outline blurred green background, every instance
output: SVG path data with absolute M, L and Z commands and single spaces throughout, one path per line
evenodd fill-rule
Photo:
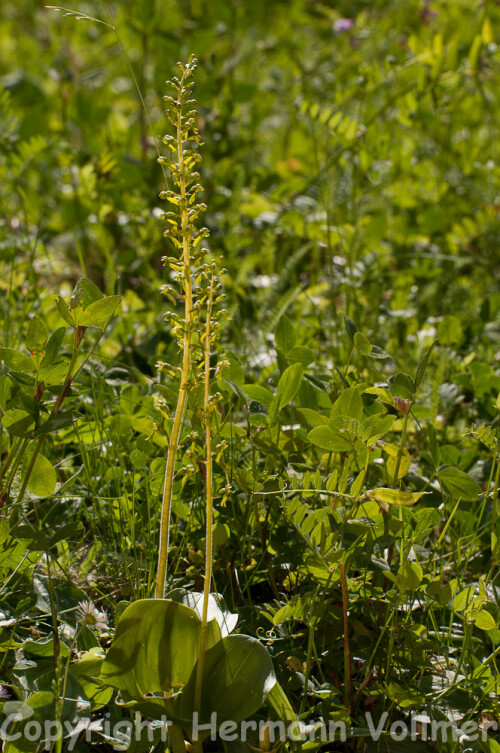
M 0 285 L 20 300 L 40 298 L 37 288 L 53 292 L 86 273 L 105 291 L 126 293 L 126 311 L 142 311 L 147 300 L 146 329 L 155 336 L 148 345 L 143 327 L 123 335 L 120 346 L 131 363 L 152 364 L 156 358 L 163 303 L 158 295 L 164 250 L 158 193 L 164 185 L 155 145 L 166 131 L 162 107 L 165 80 L 175 74 L 175 63 L 195 53 L 199 60 L 198 83 L 199 125 L 204 141 L 202 175 L 213 252 L 224 254 L 233 323 L 227 338 L 236 345 L 247 327 L 270 332 L 280 315 L 287 311 L 303 316 L 324 311 L 321 327 L 334 339 L 339 309 L 364 323 L 366 331 L 381 345 L 403 344 L 443 313 L 467 313 L 466 329 L 474 325 L 479 295 L 490 321 L 498 310 L 499 167 L 498 3 L 491 0 L 332 2 L 260 0 L 147 0 L 111 3 L 77 1 L 69 8 L 84 17 L 67 16 L 30 0 L 3 0 L 0 9 Z M 9 341 L 22 326 L 21 320 L 14 330 L 4 295 L 4 335 Z M 385 326 L 386 340 L 380 343 L 379 324 Z M 134 77 L 146 105 L 143 110 Z

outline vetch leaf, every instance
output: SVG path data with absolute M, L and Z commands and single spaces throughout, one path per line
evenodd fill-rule
M 467 473 L 459 469 L 451 467 L 446 467 L 437 472 L 438 478 L 451 496 L 455 498 L 459 498 L 465 501 L 477 501 L 481 492 L 481 488 L 477 482 Z
M 57 477 L 56 472 L 50 461 L 43 455 L 39 453 L 36 458 L 27 486 L 29 491 L 39 497 L 50 497 L 53 493 L 55 489 L 57 481 Z M 25 464 L 26 469 L 29 463 L 29 457 Z
M 263 386 L 254 384 L 243 384 L 243 390 L 250 400 L 257 402 L 267 409 L 269 409 L 274 396 L 272 392 Z
M 359 387 L 350 387 L 343 391 L 332 407 L 330 417 L 332 418 L 336 416 L 345 416 L 360 420 L 363 414 L 363 404 L 361 396 L 361 391 Z
M 389 391 L 384 388 L 378 387 L 372 387 L 364 390 L 365 394 L 372 394 L 376 396 L 380 402 L 390 405 L 394 407 L 395 403 L 394 397 L 391 395 Z
M 484 610 L 479 611 L 473 611 L 471 615 L 473 621 L 476 626 L 477 627 L 483 630 L 496 630 L 497 626 L 496 622 L 492 615 L 488 612 Z
M 301 385 L 304 371 L 304 367 L 299 363 L 294 363 L 287 367 L 281 376 L 278 383 L 276 395 L 270 406 L 269 414 L 269 418 L 271 422 L 275 419 L 276 415 L 280 410 L 291 402 L 297 394 Z
M 415 386 L 410 375 L 398 371 L 391 381 L 391 390 L 394 395 L 407 399 L 412 399 L 415 392 Z
M 8 368 L 17 371 L 28 374 L 34 372 L 36 367 L 32 358 L 26 354 L 20 352 L 6 347 L 0 347 L 0 360 L 4 361 Z
M 354 344 L 354 337 L 358 329 L 357 327 L 350 317 L 344 314 L 344 325 L 347 332 Z
M 12 436 L 17 436 L 21 437 L 26 435 L 34 426 L 35 422 L 33 416 L 21 409 L 13 409 L 7 410 L 1 420 L 2 425 L 7 429 Z
M 341 436 L 331 428 L 328 426 L 317 426 L 308 433 L 308 439 L 315 445 L 325 450 L 332 452 L 342 452 L 351 450 L 352 447 L 349 441 Z
M 421 383 L 426 370 L 429 359 L 437 340 L 434 340 L 428 349 L 424 356 L 418 365 L 416 372 L 415 380 L 415 384 L 417 389 Z
M 296 346 L 297 337 L 295 327 L 288 317 L 283 314 L 278 321 L 275 331 L 275 341 L 278 348 L 285 356 Z
M 359 332 L 355 332 L 354 337 L 354 344 L 358 352 L 362 355 L 370 355 L 372 348 L 372 346 L 367 337 L 363 333 Z
M 75 320 L 73 314 L 70 310 L 68 305 L 62 297 L 58 296 L 56 300 L 59 313 L 63 320 L 68 324 L 73 327 L 75 326 Z
M 80 278 L 77 282 L 72 293 L 70 300 L 70 308 L 75 309 L 81 306 L 84 310 L 93 303 L 104 298 L 103 294 L 96 285 L 86 278 Z
M 110 296 L 91 303 L 85 310 L 75 312 L 76 321 L 79 326 L 97 326 L 101 327 L 105 325 L 108 320 L 115 312 L 121 301 L 121 296 Z
M 411 560 L 406 559 L 399 568 L 397 578 L 397 586 L 402 590 L 413 590 L 417 589 L 421 582 L 423 577 L 423 570 L 419 563 L 410 561 Z
M 453 609 L 458 612 L 463 611 L 467 608 L 474 595 L 474 590 L 475 590 L 473 586 L 469 586 L 458 594 L 453 598 Z
M 308 365 L 314 361 L 314 353 L 310 348 L 301 346 L 297 346 L 287 353 L 286 357 L 289 362 L 300 362 L 304 367 Z
M 384 488 L 377 488 L 366 493 L 378 502 L 387 504 L 407 506 L 415 504 L 420 498 L 430 492 L 406 492 L 394 489 Z
M 38 316 L 34 316 L 30 321 L 28 328 L 26 339 L 26 347 L 31 352 L 41 352 L 43 351 L 48 338 L 48 332 L 47 328 L 43 322 Z
M 57 357 L 66 331 L 66 327 L 60 327 L 53 332 L 49 338 L 45 348 L 45 356 L 43 362 L 43 366 L 46 367 L 52 364 Z
M 326 425 L 328 422 L 328 418 L 316 411 L 309 408 L 301 408 L 297 409 L 297 413 L 306 425 L 311 428 L 318 426 Z

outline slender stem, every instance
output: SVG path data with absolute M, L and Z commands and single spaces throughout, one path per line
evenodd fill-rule
M 186 746 L 182 729 L 179 725 L 174 724 L 169 726 L 169 735 L 172 753 L 186 753 Z
M 164 598 L 170 533 L 170 522 L 176 459 L 186 400 L 190 373 L 191 351 L 192 292 L 190 244 L 188 234 L 188 215 L 186 191 L 186 179 L 183 152 L 183 125 L 181 109 L 179 107 L 176 126 L 177 136 L 177 157 L 179 173 L 179 190 L 181 198 L 181 219 L 183 258 L 185 316 L 184 323 L 183 354 L 181 376 L 177 400 L 177 405 L 168 448 L 163 491 L 158 565 L 155 598 Z
M 408 407 L 408 411 L 404 414 L 403 421 L 402 432 L 400 444 L 398 451 L 392 484 L 392 488 L 396 488 L 402 459 L 404 452 L 406 442 L 408 419 L 411 407 L 411 403 Z
M 500 455 L 497 459 L 497 466 L 495 476 L 494 484 L 494 488 L 492 494 L 492 530 L 496 535 L 496 528 L 498 513 L 498 494 L 500 482 Z
M 304 687 L 299 712 L 299 716 L 304 713 L 307 701 L 308 695 L 309 677 L 310 679 L 312 657 L 314 646 L 314 629 L 315 619 L 312 613 L 320 592 L 320 586 L 317 586 L 313 599 L 312 599 L 308 625 L 308 642 L 306 660 L 306 664 L 304 674 Z
M 213 487 L 212 446 L 210 385 L 210 350 L 211 328 L 211 313 L 213 297 L 213 279 L 209 291 L 205 329 L 204 354 L 204 409 L 206 468 L 206 533 L 204 590 L 200 646 L 197 667 L 195 690 L 195 701 L 194 708 L 199 714 L 201 710 L 201 704 L 204 662 L 208 617 L 208 607 L 212 574 L 213 546 Z
M 349 636 L 348 611 L 348 595 L 347 593 L 345 567 L 343 562 L 340 566 L 341 574 L 342 600 L 344 632 L 344 656 L 345 672 L 346 702 L 348 715 L 352 715 L 353 695 L 353 690 L 351 668 L 351 662 Z
M 7 472 L 8 469 L 16 454 L 21 443 L 21 438 L 17 437 L 12 441 L 12 446 L 0 470 L 0 482 Z

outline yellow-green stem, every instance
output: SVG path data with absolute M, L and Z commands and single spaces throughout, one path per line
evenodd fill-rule
M 400 445 L 398 451 L 394 473 L 392 485 L 393 488 L 396 488 L 402 459 L 404 452 L 406 441 L 407 432 L 408 418 L 411 408 L 411 404 L 410 404 L 406 413 L 404 414 L 402 432 Z
M 184 292 L 185 313 L 184 322 L 183 357 L 180 383 L 175 414 L 168 449 L 163 491 L 158 564 L 155 598 L 164 598 L 170 534 L 170 524 L 175 466 L 179 440 L 183 419 L 190 373 L 191 351 L 192 291 L 190 245 L 187 233 L 188 215 L 183 155 L 182 120 L 180 108 L 177 116 L 177 154 L 179 173 L 179 185 L 181 200 L 181 219 L 183 254 Z
M 204 590 L 200 647 L 197 668 L 195 691 L 195 710 L 200 714 L 202 691 L 204 659 L 206 644 L 206 639 L 208 616 L 208 606 L 212 574 L 213 544 L 213 499 L 212 476 L 212 442 L 211 419 L 210 390 L 210 349 L 211 327 L 211 314 L 213 295 L 213 279 L 209 291 L 205 329 L 204 356 L 204 413 L 205 435 L 206 467 L 206 533 Z

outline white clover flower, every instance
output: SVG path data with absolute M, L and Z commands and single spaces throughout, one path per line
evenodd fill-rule
M 107 617 L 105 613 L 99 611 L 91 600 L 79 602 L 77 610 L 77 615 L 80 621 L 86 626 L 99 632 L 102 632 L 107 629 Z

